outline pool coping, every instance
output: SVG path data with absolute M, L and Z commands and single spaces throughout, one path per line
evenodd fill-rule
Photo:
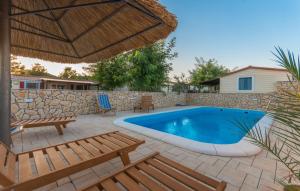
M 144 114 L 140 114 L 121 117 L 112 122 L 116 125 L 127 129 L 153 138 L 183 148 L 193 151 L 198 152 L 205 154 L 223 156 L 251 156 L 256 154 L 260 152 L 262 149 L 248 141 L 245 135 L 239 142 L 232 144 L 216 144 L 200 142 L 178 136 L 149 128 L 126 122 L 125 120 L 129 118 L 138 117 L 156 114 L 172 112 L 176 111 L 192 109 L 194 108 L 209 107 L 207 106 L 194 106 L 192 107 L 186 107 L 182 108 Z M 273 120 L 270 116 L 266 115 L 258 121 L 252 129 L 258 128 L 264 129 L 263 134 L 268 133 L 273 122 Z M 241 108 L 225 108 L 227 109 L 239 109 Z M 224 108 L 226 107 L 214 107 L 217 108 Z

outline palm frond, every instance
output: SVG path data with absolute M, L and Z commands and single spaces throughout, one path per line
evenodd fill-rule
M 275 47 L 276 53 L 272 52 L 275 57 L 275 61 L 281 66 L 287 69 L 290 74 L 292 75 L 293 79 L 289 78 L 288 88 L 284 89 L 279 89 L 277 93 L 272 96 L 272 104 L 269 105 L 268 115 L 273 118 L 275 122 L 269 133 L 265 129 L 258 126 L 252 129 L 241 121 L 237 125 L 247 132 L 247 137 L 248 141 L 269 152 L 290 171 L 290 174 L 278 182 L 285 184 L 286 182 L 290 183 L 294 179 L 298 181 L 300 180 L 300 112 L 300 58 L 295 59 L 294 53 L 288 50 L 286 53 L 281 47 Z
M 299 55 L 296 61 L 294 54 L 289 50 L 287 50 L 287 54 L 285 53 L 283 49 L 279 47 L 275 47 L 276 53 L 272 52 L 272 54 L 276 57 L 275 61 L 281 66 L 289 71 L 296 80 L 300 81 L 300 60 Z

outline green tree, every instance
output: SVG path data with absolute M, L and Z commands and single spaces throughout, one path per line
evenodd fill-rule
M 176 75 L 174 76 L 175 84 L 174 83 L 173 88 L 172 90 L 179 93 L 183 92 L 187 92 L 189 87 L 189 83 L 187 78 L 186 77 L 184 73 L 180 73 L 182 74 L 178 76 Z
M 11 55 L 11 74 L 16 75 L 25 75 L 26 71 L 25 70 L 25 66 L 21 64 L 22 63 L 18 61 L 16 56 L 15 55 Z
M 168 75 L 172 68 L 172 63 L 169 62 L 177 56 L 177 52 L 173 52 L 173 49 L 175 46 L 176 39 L 174 38 L 167 43 L 165 41 L 161 41 L 147 47 L 139 49 L 134 51 L 129 55 L 130 69 L 129 73 L 130 79 L 130 86 L 131 90 L 140 91 L 160 91 L 162 86 L 168 81 Z
M 278 123 L 273 123 L 273 126 L 267 134 L 264 128 L 260 127 L 253 129 L 242 122 L 238 123 L 246 132 L 250 132 L 247 135 L 249 141 L 271 153 L 279 163 L 282 163 L 290 172 L 290 174 L 277 180 L 285 186 L 285 190 L 295 191 L 300 190 L 300 186 L 290 185 L 300 181 L 300 124 L 300 62 L 299 55 L 297 60 L 291 51 L 284 52 L 279 46 L 274 54 L 276 59 L 276 61 L 279 65 L 287 69 L 292 76 L 289 80 L 287 88 L 280 89 L 270 100 L 268 110 L 268 114 Z
M 46 76 L 44 75 L 48 76 L 49 74 L 47 73 L 47 69 L 45 67 L 38 63 L 35 63 L 29 71 L 28 69 L 26 73 L 29 75 L 38 76 Z
M 124 85 L 128 82 L 128 61 L 127 54 L 122 54 L 113 58 L 101 61 L 97 63 L 84 68 L 85 71 L 90 75 L 92 79 L 100 83 L 101 88 L 107 90 L 112 90 L 118 87 L 122 87 Z
M 77 70 L 74 70 L 70 67 L 65 67 L 63 71 L 63 72 L 60 73 L 58 77 L 64 79 L 79 79 L 79 74 L 75 71 Z
M 201 82 L 219 77 L 229 72 L 229 69 L 224 66 L 218 64 L 217 62 L 218 61 L 214 59 L 204 60 L 201 56 L 200 58 L 196 57 L 195 58 L 196 62 L 195 66 L 196 68 L 191 71 L 190 72 L 191 80 L 191 84 L 196 86 L 199 87 Z

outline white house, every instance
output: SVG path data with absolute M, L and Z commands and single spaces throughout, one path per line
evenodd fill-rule
M 249 67 L 242 68 L 238 70 L 231 72 L 220 78 L 220 93 L 267 93 L 272 92 L 276 90 L 276 83 L 280 81 L 288 81 L 288 75 L 291 75 L 285 69 L 277 68 L 259 67 L 251 66 L 247 66 Z

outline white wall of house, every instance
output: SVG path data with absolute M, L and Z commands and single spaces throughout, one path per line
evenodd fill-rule
M 270 70 L 258 69 L 251 68 L 249 69 L 244 70 L 234 73 L 230 74 L 221 78 L 220 79 L 220 93 L 267 93 L 272 92 L 276 90 L 276 82 L 281 81 L 288 81 L 288 77 L 287 76 L 289 73 L 285 71 L 274 70 Z M 240 90 L 239 85 L 239 78 L 246 78 L 251 76 L 252 80 L 252 89 L 250 90 Z

